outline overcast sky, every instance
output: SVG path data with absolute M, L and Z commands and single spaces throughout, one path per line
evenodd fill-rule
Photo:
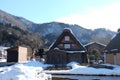
M 72 24 L 77 24 L 83 27 L 88 29 L 103 28 L 109 29 L 113 31 L 117 31 L 118 28 L 120 28 L 120 0 L 0 0 L 0 9 L 11 14 L 18 16 L 23 17 L 33 22 L 38 23 L 43 23 L 50 22 L 54 21 L 67 23 Z

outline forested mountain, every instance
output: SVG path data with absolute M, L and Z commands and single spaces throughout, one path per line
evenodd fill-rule
M 107 44 L 111 39 L 111 37 L 117 32 L 113 32 L 109 30 L 107 30 L 103 28 L 95 29 L 96 30 L 86 29 L 78 25 L 71 25 L 63 23 L 55 22 L 51 22 L 49 23 L 37 24 L 39 25 L 32 27 L 35 29 L 32 29 L 32 32 L 42 35 L 46 40 L 46 42 L 48 46 L 53 42 L 55 41 L 57 37 L 61 34 L 64 28 L 70 28 L 73 32 L 74 34 L 81 43 L 86 44 L 90 42 L 95 42 L 93 41 L 99 42 L 105 44 Z
M 32 47 L 32 48 L 45 47 L 49 47 L 57 38 L 62 32 L 64 28 L 70 28 L 73 32 L 74 34 L 77 38 L 82 44 L 86 44 L 90 42 L 97 41 L 95 42 L 100 42 L 104 44 L 107 44 L 111 39 L 116 32 L 112 32 L 112 31 L 101 28 L 93 30 L 89 29 L 85 29 L 83 25 L 83 27 L 78 25 L 72 25 L 63 23 L 55 22 L 46 23 L 38 24 L 32 22 L 24 18 L 12 15 L 1 10 L 0 11 L 0 41 L 0 45 L 7 45 L 11 46 L 18 45 L 28 45 Z
M 16 17 L 12 15 L 1 10 L 0 11 L 0 23 L 9 24 L 13 25 L 11 26 L 16 26 L 20 28 L 21 29 L 26 30 L 26 27 L 21 23 L 14 18 Z
M 32 49 L 37 48 L 43 46 L 43 40 L 41 36 L 40 38 L 40 36 L 29 31 L 25 31 L 16 26 L 11 26 L 11 24 L 6 24 L 0 23 L 0 45 L 3 46 L 8 46 L 9 47 L 21 45 L 22 46 L 30 46 Z

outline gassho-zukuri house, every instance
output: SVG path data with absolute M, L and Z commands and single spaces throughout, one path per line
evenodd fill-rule
M 112 39 L 108 44 L 105 49 L 105 59 L 106 61 L 104 62 L 116 65 L 120 65 L 120 30 L 119 28 L 118 32 Z
M 52 64 L 62 66 L 66 65 L 68 63 L 73 61 L 81 63 L 88 63 L 87 57 L 87 53 L 85 48 L 83 46 L 76 38 L 73 33 L 70 29 L 64 29 L 62 33 L 61 34 L 54 43 L 50 46 L 49 51 L 46 52 L 46 63 L 48 64 Z

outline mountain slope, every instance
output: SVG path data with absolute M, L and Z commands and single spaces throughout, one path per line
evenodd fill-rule
M 78 25 L 72 25 L 56 22 L 49 22 L 51 23 L 46 23 L 40 24 L 36 26 L 32 27 L 35 28 L 31 30 L 34 30 L 31 32 L 37 33 L 45 37 L 45 40 L 46 38 L 48 42 L 47 43 L 48 46 L 53 43 L 56 39 L 62 32 L 64 28 L 70 28 L 73 32 L 74 34 L 81 43 L 86 44 L 93 41 L 100 42 L 104 44 L 106 44 L 110 41 L 111 37 L 117 32 L 113 32 L 109 30 L 107 30 L 103 28 L 95 29 L 96 30 L 86 29 Z
M 43 39 L 38 35 L 32 33 L 28 31 L 25 31 L 19 28 L 19 27 L 8 25 L 10 24 L 6 24 L 0 23 L 0 45 L 5 46 L 11 47 L 14 46 L 21 46 L 19 45 L 24 46 L 28 46 L 32 48 L 33 49 L 39 48 L 39 47 L 43 46 Z
M 0 23 L 9 24 L 13 25 L 11 26 L 16 26 L 20 28 L 20 29 L 27 30 L 25 26 L 14 18 L 14 16 L 1 10 L 0 11 Z
M 62 32 L 64 28 L 70 28 L 73 32 L 74 34 L 81 43 L 86 44 L 93 41 L 100 42 L 104 44 L 106 44 L 111 40 L 111 36 L 112 38 L 115 33 L 116 35 L 116 32 L 113 32 L 109 30 L 107 30 L 103 28 L 95 29 L 96 30 L 86 29 L 78 25 L 72 25 L 56 22 L 45 23 L 39 24 L 34 23 L 24 18 L 15 16 L 7 13 L 1 10 L 0 11 L 0 23 L 7 24 L 12 25 L 10 26 L 15 26 L 23 30 L 24 31 L 30 32 L 35 35 L 38 34 L 40 38 L 41 36 L 43 40 L 44 38 L 43 46 L 49 47 L 51 43 L 52 44 Z M 35 44 L 33 43 L 35 42 L 31 43 L 31 44 Z
M 30 24 L 31 26 L 35 23 L 33 23 L 21 17 L 18 17 L 5 12 L 1 10 L 0 11 L 0 45 L 7 46 L 16 46 L 18 45 L 29 46 L 33 49 L 34 48 L 38 48 L 43 46 L 43 40 L 44 40 L 41 36 L 34 33 L 27 29 L 28 25 L 30 28 Z

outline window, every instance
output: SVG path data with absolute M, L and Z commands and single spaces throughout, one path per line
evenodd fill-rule
M 64 44 L 64 48 L 67 49 L 71 48 L 70 47 L 70 44 Z
M 70 39 L 70 37 L 69 36 L 65 36 L 65 41 L 69 41 Z

